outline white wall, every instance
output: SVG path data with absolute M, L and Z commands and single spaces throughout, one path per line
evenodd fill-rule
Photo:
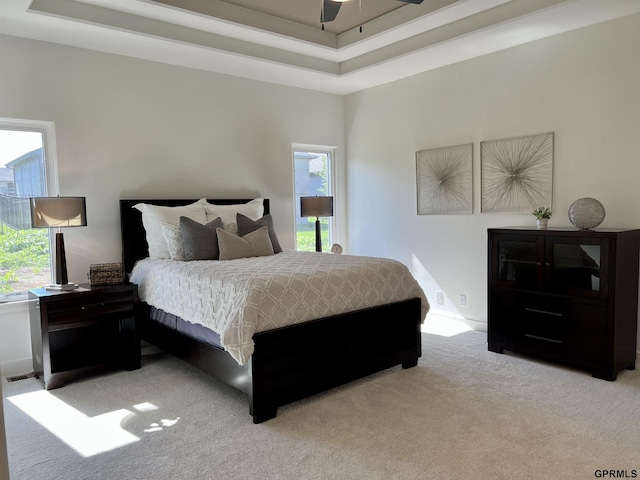
M 25 301 L 18 304 L 14 303 L 0 304 L 0 364 L 4 373 L 8 375 L 19 373 L 27 373 L 33 370 L 32 365 L 31 345 L 30 328 L 28 316 L 28 305 Z
M 531 214 L 513 215 L 481 214 L 480 209 L 480 168 L 479 141 L 554 131 L 555 137 L 552 226 L 571 226 L 566 213 L 573 200 L 590 195 L 604 203 L 607 214 L 602 227 L 640 227 L 640 16 L 635 16 L 568 33 L 447 67 L 348 96 L 346 102 L 348 221 L 349 243 L 353 253 L 391 256 L 412 265 L 435 311 L 485 322 L 487 317 L 487 227 L 536 224 Z M 415 151 L 474 142 L 474 214 L 465 215 L 417 216 Z M 447 298 L 444 308 L 435 304 L 435 290 L 443 290 Z M 467 308 L 457 308 L 458 294 L 467 294 Z
M 87 197 L 88 227 L 64 230 L 69 280 L 85 282 L 89 264 L 120 261 L 121 249 L 118 199 L 124 198 L 231 198 L 260 196 L 270 198 L 276 228 L 283 247 L 294 248 L 293 164 L 292 143 L 335 146 L 338 179 L 344 176 L 344 148 L 343 97 L 227 76 L 58 45 L 0 35 L 0 117 L 55 121 L 61 195 L 83 195 Z M 336 196 L 336 219 L 344 225 L 343 185 L 338 181 Z M 8 362 L 22 359 L 22 351 L 8 359 L 0 351 L 0 361 Z M 22 331 L 28 316 L 22 312 L 22 323 L 11 332 Z M 0 322 L 6 323 L 3 309 Z M 7 367 L 4 374 L 14 373 Z
M 3 407 L 3 403 L 2 384 L 3 380 L 1 368 L 0 369 L 0 479 L 8 480 L 9 478 L 8 456 L 7 451 L 5 428 L 4 422 Z

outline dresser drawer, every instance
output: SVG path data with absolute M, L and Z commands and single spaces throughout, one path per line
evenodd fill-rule
M 521 294 L 515 293 L 493 292 L 490 298 L 490 327 L 492 334 L 548 343 L 571 348 L 580 342 L 588 339 L 590 344 L 606 339 L 607 333 L 607 308 L 603 305 L 579 303 L 561 298 L 535 294 Z

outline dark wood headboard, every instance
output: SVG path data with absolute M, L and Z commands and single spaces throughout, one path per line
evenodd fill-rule
M 148 245 L 146 241 L 144 229 L 142 223 L 142 216 L 140 211 L 131 207 L 139 203 L 144 203 L 162 206 L 168 206 L 172 207 L 186 205 L 196 202 L 199 199 L 126 199 L 120 201 L 121 232 L 122 238 L 122 251 L 125 273 L 130 273 L 136 261 L 148 257 Z M 206 199 L 210 203 L 222 205 L 241 204 L 249 202 L 254 199 Z M 264 199 L 264 215 L 270 213 L 269 203 L 269 199 Z

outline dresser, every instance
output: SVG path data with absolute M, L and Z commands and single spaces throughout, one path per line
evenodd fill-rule
M 488 349 L 501 354 L 506 350 L 561 363 L 586 370 L 595 377 L 611 381 L 615 380 L 620 369 L 635 369 L 638 311 L 638 292 L 640 229 L 607 229 L 585 230 L 555 228 L 544 230 L 515 227 L 488 229 Z

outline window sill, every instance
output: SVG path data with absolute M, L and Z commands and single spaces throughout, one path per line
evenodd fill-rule
M 29 310 L 29 305 L 33 300 L 28 300 L 27 293 L 23 296 L 16 296 L 11 298 L 13 300 L 0 303 L 0 313 L 5 314 L 19 312 L 25 312 Z

